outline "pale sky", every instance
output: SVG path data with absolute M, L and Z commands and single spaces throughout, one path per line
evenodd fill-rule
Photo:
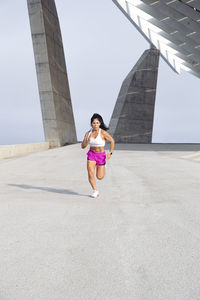
M 56 4 L 60 21 L 72 101 L 78 139 L 81 140 L 90 126 L 90 119 L 93 113 L 100 113 L 108 126 L 122 82 L 144 51 L 149 48 L 148 44 L 111 0 L 79 0 L 75 1 L 63 0 L 57 0 Z M 44 141 L 44 137 L 34 58 L 26 0 L 2 0 L 0 4 L 0 26 L 1 30 L 0 69 L 1 104 L 0 115 L 0 145 L 7 144 L 32 143 Z M 190 74 L 185 72 L 180 75 L 175 74 L 164 61 L 160 59 L 156 100 L 155 105 L 153 136 L 153 143 L 200 143 L 200 122 L 199 113 L 200 109 L 199 84 L 199 79 Z

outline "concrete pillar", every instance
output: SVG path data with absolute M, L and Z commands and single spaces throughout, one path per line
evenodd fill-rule
M 76 132 L 72 107 L 68 80 L 66 67 L 62 40 L 58 17 L 54 0 L 27 0 L 28 6 L 34 53 L 39 91 L 43 122 L 45 137 L 46 141 L 50 142 L 50 147 L 56 147 L 77 142 Z
M 109 125 L 110 129 L 109 132 L 118 143 L 152 143 L 152 135 L 154 111 L 155 100 L 159 57 L 159 50 L 153 48 L 145 51 L 123 82 Z

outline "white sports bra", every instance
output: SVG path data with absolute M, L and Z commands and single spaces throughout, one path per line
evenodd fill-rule
M 102 139 L 101 134 L 101 128 L 99 128 L 99 132 L 97 137 L 95 138 L 91 138 L 90 142 L 90 146 L 93 147 L 104 147 L 105 145 L 105 140 Z M 92 130 L 91 130 L 88 136 L 88 139 L 89 137 L 92 132 Z

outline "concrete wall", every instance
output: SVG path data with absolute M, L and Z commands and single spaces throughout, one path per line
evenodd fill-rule
M 50 147 L 58 147 L 66 144 L 77 143 L 77 138 L 73 113 L 69 86 L 66 66 L 62 40 L 58 16 L 54 0 L 27 0 L 33 44 L 38 84 L 42 114 L 45 138 L 50 144 Z
M 118 143 L 152 143 L 152 138 L 153 122 L 155 101 L 158 69 L 159 57 L 159 50 L 155 49 L 150 49 L 145 51 L 136 64 L 125 79 L 119 93 L 109 126 L 109 132 Z
M 28 154 L 28 153 L 40 151 L 49 149 L 49 142 L 42 142 L 40 143 L 26 144 L 8 145 L 4 145 L 0 146 L 0 159 L 10 158 L 13 157 Z

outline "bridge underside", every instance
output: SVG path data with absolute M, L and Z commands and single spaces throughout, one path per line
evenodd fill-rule
M 200 77 L 200 0 L 175 0 L 171 1 L 165 0 L 113 0 L 113 1 L 128 19 L 150 44 L 154 45 L 154 47 L 160 50 L 160 54 L 161 56 L 175 72 L 180 73 L 182 69 L 198 77 Z

